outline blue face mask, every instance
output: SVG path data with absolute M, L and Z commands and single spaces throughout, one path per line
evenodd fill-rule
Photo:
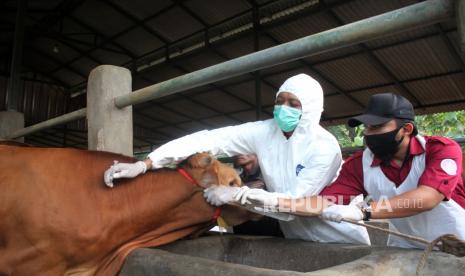
M 273 113 L 275 121 L 276 121 L 280 129 L 285 132 L 289 132 L 294 130 L 297 126 L 300 120 L 302 112 L 298 109 L 283 105 L 276 105 L 275 104 Z

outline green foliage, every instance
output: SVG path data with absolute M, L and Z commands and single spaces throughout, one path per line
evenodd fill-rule
M 465 121 L 465 110 L 460 111 L 450 112 L 416 116 L 415 123 L 420 134 L 425 135 L 429 135 L 444 136 L 452 138 L 460 138 L 464 137 Z M 338 141 L 342 148 L 351 147 L 363 146 L 363 126 L 357 127 L 354 130 L 351 135 L 348 125 L 338 125 L 336 126 L 331 126 L 327 128 L 338 140 Z
M 463 137 L 464 128 L 465 124 L 465 111 L 455 111 L 457 112 L 452 112 L 432 114 L 427 115 L 417 116 L 415 121 L 417 125 L 419 132 L 424 135 L 435 135 L 444 136 L 448 137 L 455 138 Z
M 355 128 L 351 136 L 350 129 L 347 125 L 337 125 L 335 126 L 330 126 L 327 128 L 329 132 L 331 132 L 337 139 L 341 147 L 345 148 L 348 147 L 358 147 L 363 146 L 363 127 L 361 126 Z

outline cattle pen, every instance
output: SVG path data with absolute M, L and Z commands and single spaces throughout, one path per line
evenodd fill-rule
M 271 116 L 270 106 L 263 103 L 264 70 L 297 62 L 299 66 L 284 70 L 285 74 L 302 68 L 324 80 L 333 89 L 327 112 L 321 118 L 329 125 L 339 123 L 364 109 L 369 95 L 384 89 L 392 89 L 411 98 L 419 114 L 465 109 L 465 0 L 428 0 L 424 1 L 408 1 L 408 5 L 376 15 L 344 23 L 333 10 L 343 4 L 330 1 L 297 1 L 296 7 L 303 10 L 315 6 L 318 12 L 329 13 L 337 26 L 288 41 L 267 38 L 275 43 L 268 47 L 259 47 L 259 35 L 265 33 L 266 22 L 277 20 L 272 12 L 262 18 L 258 12 L 261 6 L 254 1 L 254 7 L 249 11 L 252 22 L 246 27 L 255 30 L 253 51 L 222 60 L 210 66 L 188 70 L 176 65 L 177 56 L 194 54 L 200 49 L 212 47 L 216 41 L 228 40 L 229 32 L 218 34 L 205 23 L 201 41 L 177 48 L 172 45 L 160 48 L 164 54 L 145 62 L 122 63 L 118 66 L 105 64 L 93 66 L 84 84 L 75 85 L 68 95 L 82 100 L 78 108 L 67 108 L 55 117 L 24 126 L 24 117 L 15 106 L 27 106 L 26 91 L 21 104 L 13 92 L 20 81 L 20 69 L 21 57 L 13 53 L 9 84 L 4 96 L 6 111 L 0 113 L 0 138 L 11 140 L 30 137 L 39 144 L 48 145 L 45 138 L 33 136 L 44 132 L 51 140 L 51 146 L 57 146 L 53 134 L 61 130 L 65 141 L 74 135 L 77 143 L 90 150 L 107 151 L 134 157 L 135 139 L 145 142 L 138 152 L 150 152 L 154 147 L 192 129 L 210 128 L 230 122 L 239 123 Z M 220 274 L 243 275 L 255 274 L 266 275 L 367 275 L 380 274 L 399 275 L 412 274 L 422 252 L 384 247 L 387 237 L 370 232 L 374 246 L 326 245 L 274 238 L 240 237 L 232 235 L 205 237 L 190 241 L 183 241 L 156 249 L 138 249 L 130 256 L 120 275 L 179 275 Z M 442 48 L 455 64 L 445 72 L 433 72 L 428 76 L 412 76 L 403 81 L 385 65 L 391 57 L 397 55 L 396 51 L 386 55 L 385 63 L 380 57 L 385 46 L 375 40 L 390 39 L 394 36 L 418 36 L 417 39 L 432 39 L 436 36 L 440 37 Z M 248 113 L 243 118 L 233 112 L 212 108 L 216 113 L 188 121 L 180 119 L 173 127 L 169 119 L 161 118 L 156 127 L 141 126 L 156 120 L 143 112 L 135 112 L 135 107 L 156 102 L 154 109 L 169 106 L 169 99 L 192 101 L 202 108 L 207 106 L 200 101 L 190 98 L 182 93 L 207 86 L 217 90 L 238 102 L 246 102 L 247 108 L 236 113 Z M 323 69 L 317 70 L 308 59 L 359 46 L 356 52 L 344 53 L 343 59 L 360 53 L 375 62 L 372 67 L 384 73 L 380 84 L 364 86 L 367 93 L 362 96 L 356 88 L 344 88 L 323 74 Z M 136 77 L 164 63 L 170 64 L 184 73 L 150 85 L 133 89 Z M 465 259 L 449 258 L 446 254 L 436 253 L 435 258 L 429 260 L 425 268 L 426 273 L 437 274 L 439 266 L 442 274 L 460 274 L 465 264 Z M 248 103 L 224 87 L 216 83 L 236 78 L 238 86 L 246 76 L 255 91 L 254 104 Z M 437 90 L 424 97 L 418 91 L 430 85 L 429 80 L 443 77 L 449 82 L 439 82 L 435 87 L 450 86 L 453 91 L 442 95 Z M 168 128 L 149 142 L 145 136 L 157 127 Z M 82 120 L 81 129 L 69 130 L 66 125 Z M 334 110 L 346 106 L 351 111 L 339 114 Z M 59 66 L 71 71 L 73 62 L 67 62 Z M 152 19 L 142 20 L 133 17 L 139 27 Z M 217 124 L 207 120 L 221 116 L 224 120 Z M 81 50 L 80 55 L 90 59 L 90 50 Z M 425 28 L 434 28 L 434 35 L 422 33 Z M 337 108 L 331 108 L 331 99 L 338 97 Z M 23 45 L 22 37 L 14 37 L 15 45 Z M 402 61 L 396 61 L 392 68 L 401 68 Z M 113 43 L 109 37 L 102 36 L 99 40 Z M 401 39 L 385 42 L 397 46 Z M 235 29 L 239 33 L 247 29 L 241 25 Z M 175 136 L 166 135 L 172 129 L 178 132 Z M 183 115 L 177 111 L 170 113 L 173 117 Z M 146 119 L 135 124 L 135 117 Z M 198 123 L 191 129 L 184 124 Z M 50 114 L 52 98 L 47 105 Z M 18 14 L 24 13 L 18 5 Z M 296 12 L 290 8 L 285 11 L 291 13 Z M 433 102 L 430 98 L 445 100 Z M 269 77 L 277 73 L 270 70 Z M 57 100 L 55 110 L 61 104 Z M 457 142 L 465 143 L 464 137 Z M 347 147 L 346 152 L 355 150 Z M 282 11 L 279 16 L 287 16 Z M 333 61 L 338 57 L 328 57 Z

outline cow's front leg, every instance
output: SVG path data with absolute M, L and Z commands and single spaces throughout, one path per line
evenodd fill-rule
M 233 205 L 227 204 L 229 205 L 224 205 L 220 208 L 222 208 L 221 216 L 229 226 L 233 226 L 238 225 L 250 220 L 258 220 L 263 217 L 263 216 L 259 214 L 253 213 L 241 206 Z

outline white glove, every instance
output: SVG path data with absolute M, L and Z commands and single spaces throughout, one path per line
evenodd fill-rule
M 252 204 L 256 206 L 262 205 L 264 208 L 269 208 L 273 209 L 278 207 L 278 197 L 283 195 L 276 193 L 271 193 L 266 191 L 262 189 L 247 189 L 239 191 L 234 197 L 234 200 L 239 202 L 243 205 L 248 204 Z
M 250 189 L 246 186 L 239 187 L 235 187 L 223 186 L 214 185 L 204 190 L 204 197 L 209 204 L 216 206 L 220 206 L 235 201 L 234 198 L 236 194 L 243 190 L 247 190 Z
M 341 222 L 342 219 L 349 219 L 353 220 L 358 221 L 362 220 L 364 216 L 361 207 L 363 203 L 363 195 L 359 195 L 351 201 L 349 205 L 333 205 L 324 209 L 322 212 L 321 216 L 323 219 L 337 222 Z
M 104 176 L 104 180 L 105 184 L 109 187 L 113 187 L 113 179 L 124 178 L 133 178 L 137 176 L 146 172 L 147 168 L 146 164 L 142 160 L 135 163 L 119 163 L 118 161 L 114 161 L 114 164 L 110 168 L 105 171 Z

